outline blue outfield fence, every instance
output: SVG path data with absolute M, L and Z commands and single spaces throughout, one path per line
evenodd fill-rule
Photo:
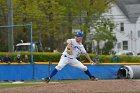
M 0 79 L 1 81 L 6 80 L 10 80 L 8 81 L 13 80 L 41 80 L 43 78 L 48 76 L 54 68 L 57 65 L 51 64 L 52 65 L 48 64 L 1 64 L 0 67 Z M 102 79 L 116 79 L 117 77 L 117 73 L 119 69 L 122 65 L 93 65 L 95 66 L 86 65 L 91 73 L 91 74 L 96 76 L 97 78 Z M 52 79 L 55 80 L 63 80 L 61 79 L 65 80 L 69 79 L 76 80 L 82 80 L 89 79 L 87 75 L 81 70 L 77 68 L 74 68 L 70 66 L 65 66 L 62 70 L 57 73 Z
M 33 69 L 32 71 L 32 65 L 18 65 L 20 64 L 14 65 L 16 64 L 12 65 L 8 65 L 7 63 L 7 65 L 3 64 L 5 65 L 0 65 L 0 80 L 31 80 L 32 78 Z

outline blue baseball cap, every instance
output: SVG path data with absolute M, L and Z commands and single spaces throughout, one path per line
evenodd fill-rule
M 76 36 L 79 37 L 83 37 L 83 32 L 79 31 L 77 33 L 76 31 Z

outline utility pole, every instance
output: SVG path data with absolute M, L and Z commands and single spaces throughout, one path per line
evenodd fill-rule
M 14 45 L 13 40 L 14 42 L 13 37 L 13 13 L 12 0 L 8 0 L 8 27 L 9 25 L 8 30 L 8 50 L 9 52 L 13 52 L 14 50 L 14 48 L 13 43 Z

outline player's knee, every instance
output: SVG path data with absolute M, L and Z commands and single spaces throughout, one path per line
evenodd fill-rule
M 61 66 L 57 66 L 55 67 L 58 71 L 62 69 L 62 67 Z
M 83 71 L 87 71 L 87 67 L 85 66 L 81 69 L 83 69 Z

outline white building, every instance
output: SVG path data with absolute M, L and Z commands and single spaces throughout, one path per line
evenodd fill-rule
M 117 41 L 116 46 L 114 48 L 115 51 L 117 52 L 125 50 L 133 51 L 135 54 L 140 53 L 140 0 L 118 0 L 115 5 L 114 3 L 111 8 L 108 12 L 109 13 L 105 13 L 104 16 L 112 18 L 112 21 L 116 24 L 116 28 L 114 30 L 115 35 L 116 33 Z

